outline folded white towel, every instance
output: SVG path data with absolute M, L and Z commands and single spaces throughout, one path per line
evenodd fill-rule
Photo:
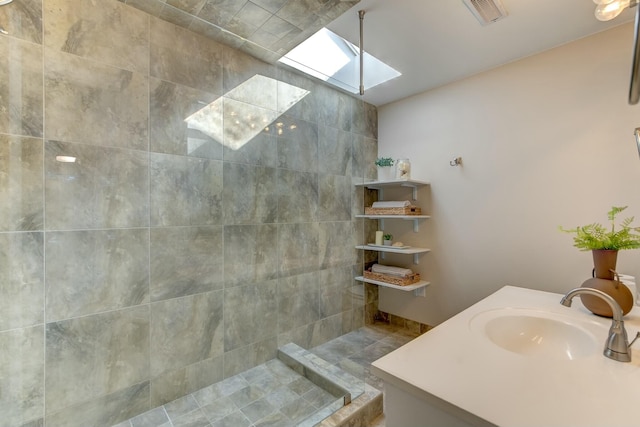
M 372 265 L 372 272 L 381 274 L 385 274 L 400 277 L 406 277 L 413 274 L 413 270 L 409 269 L 392 266 L 383 265 L 377 264 Z
M 405 201 L 381 201 L 373 202 L 372 207 L 375 208 L 394 208 L 411 206 L 411 202 L 407 200 Z

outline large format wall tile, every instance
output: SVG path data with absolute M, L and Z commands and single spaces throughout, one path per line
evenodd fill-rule
M 20 0 L 4 7 L 0 8 L 0 26 L 12 37 L 38 44 L 42 44 L 42 0 Z
M 0 331 L 43 323 L 44 283 L 44 253 L 42 233 L 1 233 L 0 241 Z
M 357 223 L 348 221 L 341 221 L 339 222 L 323 222 L 319 223 L 319 244 L 320 268 L 326 268 L 356 264 L 358 251 L 354 248 L 360 242 L 357 238 Z
M 43 143 L 41 139 L 4 135 L 0 133 L 0 231 L 18 231 L 39 230 L 43 229 L 43 185 L 42 181 L 43 171 L 42 163 L 43 157 Z
M 224 294 L 225 314 L 224 347 L 227 351 L 263 340 L 267 337 L 276 335 L 278 311 L 278 302 L 276 297 L 277 289 L 277 281 L 274 280 L 253 285 L 242 286 L 225 289 Z
M 47 321 L 53 321 L 128 307 L 149 301 L 149 231 L 144 229 L 127 229 L 123 230 L 47 232 L 45 247 L 47 256 L 46 283 L 46 309 Z
M 120 68 L 144 73 L 148 71 L 149 17 L 140 11 L 134 11 L 120 3 L 111 1 L 89 2 L 81 0 L 45 0 L 44 21 L 45 46 L 55 50 L 59 50 L 88 58 Z
M 225 226 L 224 235 L 224 259 L 225 287 L 230 287 L 265 281 L 277 278 L 278 272 L 278 253 L 276 249 L 278 240 L 278 230 L 276 225 L 272 224 L 264 225 L 245 225 Z
M 322 174 L 328 174 L 348 176 L 352 176 L 352 134 L 328 126 L 318 125 L 318 171 Z
M 224 350 L 223 345 L 224 334 L 223 329 L 223 291 L 213 291 L 207 293 L 164 301 L 151 304 L 151 375 L 155 377 L 169 371 L 185 367 L 191 364 L 222 355 Z
M 0 333 L 0 385 L 0 426 L 5 427 L 19 426 L 41 418 L 44 412 L 44 368 L 42 361 L 44 357 L 43 325 L 31 328 L 17 329 Z
M 282 333 L 319 320 L 319 295 L 318 272 L 313 272 L 279 279 L 278 286 L 278 308 L 279 312 L 278 321 L 278 333 Z
M 352 182 L 350 177 L 335 175 L 319 175 L 319 202 L 318 221 L 349 221 L 351 218 L 351 198 Z
M 316 124 L 293 118 L 290 116 L 286 115 L 279 118 L 276 125 L 278 128 L 278 166 L 281 168 L 314 173 L 319 171 L 318 158 L 318 129 Z
M 157 301 L 189 295 L 202 293 L 222 288 L 224 282 L 223 229 L 220 225 L 209 227 L 187 227 L 155 228 L 151 229 L 150 249 L 151 253 L 151 301 Z
M 200 361 L 176 370 L 167 372 L 151 379 L 151 407 L 156 407 L 177 399 L 188 394 L 206 387 L 223 379 L 223 357 L 222 355 Z
M 148 155 L 144 152 L 51 141 L 46 141 L 45 146 L 45 203 L 46 225 L 48 230 L 136 227 L 147 226 L 149 214 L 148 195 L 149 190 Z M 76 163 L 65 163 L 56 161 L 57 155 L 77 157 Z
M 319 265 L 319 247 L 320 231 L 318 223 L 302 223 L 300 224 L 282 224 L 278 226 L 278 243 L 279 275 L 283 277 L 317 270 Z
M 43 135 L 43 100 L 42 81 L 43 77 L 42 46 L 21 41 L 10 37 L 0 37 L 0 133 L 39 137 Z
M 149 306 L 142 306 L 112 312 L 46 324 L 46 383 L 47 415 L 51 414 L 71 405 L 89 402 L 96 398 L 129 388 L 134 385 L 145 381 L 149 376 Z
M 228 378 L 266 362 L 277 357 L 277 350 L 278 348 L 276 335 L 254 343 L 225 352 L 224 357 L 224 377 Z
M 151 153 L 150 157 L 151 167 L 150 175 L 152 184 L 150 193 L 151 207 L 151 226 L 213 225 L 222 223 L 223 212 L 222 203 L 223 179 L 223 162 L 213 160 Z
M 252 164 L 273 168 L 277 168 L 277 140 L 276 136 L 267 131 L 261 131 L 261 132 L 245 141 L 241 144 L 224 144 L 223 149 L 223 157 L 226 162 L 234 162 Z
M 277 218 L 278 199 L 277 194 L 277 169 L 234 163 L 224 162 L 224 181 L 223 200 L 225 224 L 241 224 L 274 223 Z
M 99 426 L 111 426 L 145 412 L 150 409 L 150 383 L 146 381 L 115 392 L 75 405 L 65 408 L 55 413 L 47 415 L 46 419 L 47 427 L 76 427 Z
M 223 47 L 215 42 L 159 19 L 151 18 L 150 67 L 150 75 L 162 79 L 214 94 L 222 94 L 222 67 Z
M 335 315 L 352 309 L 352 301 L 349 289 L 353 280 L 353 274 L 351 266 L 346 267 L 339 267 L 326 269 L 318 271 L 319 303 L 320 317 L 323 318 Z
M 148 146 L 148 76 L 139 73 L 103 65 L 69 54 L 45 49 L 45 130 L 48 138 L 58 140 L 105 146 L 112 146 L 146 150 Z
M 222 159 L 223 145 L 223 106 L 221 97 L 174 83 L 151 78 L 150 99 L 150 151 L 165 153 L 217 159 Z
M 352 117 L 351 121 L 352 125 L 352 132 L 362 135 L 368 138 L 377 139 L 378 135 L 377 108 L 373 105 L 363 102 L 356 102 L 352 104 Z
M 278 222 L 284 223 L 303 222 L 310 222 L 317 220 L 318 202 L 318 175 L 314 173 L 300 172 L 283 169 L 278 169 Z
M 377 140 L 360 136 L 362 135 L 353 134 L 352 159 L 352 176 L 363 178 L 366 180 L 373 180 L 377 179 L 377 170 L 375 165 L 375 161 L 377 156 Z

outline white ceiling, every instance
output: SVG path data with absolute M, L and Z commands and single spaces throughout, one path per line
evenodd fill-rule
M 368 90 L 364 96 L 365 101 L 380 106 L 478 73 L 613 27 L 633 20 L 635 9 L 627 10 L 610 22 L 600 22 L 594 16 L 595 5 L 592 0 L 502 0 L 509 16 L 493 24 L 482 27 L 461 0 L 362 0 L 354 8 L 331 23 L 328 28 L 359 46 L 359 27 L 358 10 L 365 10 L 364 29 L 364 49 L 401 72 L 403 76 Z M 629 63 L 631 67 L 632 51 L 629 51 Z

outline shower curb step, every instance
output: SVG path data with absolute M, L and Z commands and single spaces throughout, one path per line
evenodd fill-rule
M 299 427 L 334 427 L 351 425 L 366 425 L 383 413 L 383 396 L 382 392 L 364 383 L 364 380 L 356 377 L 299 346 L 294 343 L 290 343 L 278 348 L 278 359 L 298 373 L 333 395 L 341 398 L 304 421 Z M 353 424 L 355 420 L 360 420 L 355 424 Z

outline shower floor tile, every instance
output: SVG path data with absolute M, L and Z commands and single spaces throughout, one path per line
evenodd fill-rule
M 263 426 L 292 427 L 337 398 L 291 369 L 280 360 L 275 359 L 142 414 L 112 427 L 259 427 Z M 370 363 L 410 341 L 419 335 L 398 327 L 377 324 L 366 326 L 309 350 L 315 355 L 359 378 L 365 378 L 366 383 L 382 391 L 382 381 L 370 372 Z

